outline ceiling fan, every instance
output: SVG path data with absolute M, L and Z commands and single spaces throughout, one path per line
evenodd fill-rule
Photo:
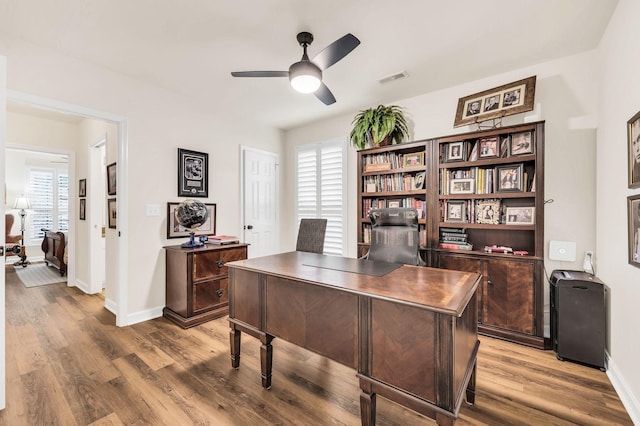
M 349 33 L 332 43 L 310 60 L 307 54 L 307 48 L 313 41 L 313 35 L 308 32 L 302 32 L 297 35 L 297 40 L 304 50 L 301 60 L 291 65 L 288 71 L 243 71 L 230 73 L 234 77 L 289 77 L 292 87 L 300 93 L 314 93 L 316 97 L 326 105 L 330 105 L 336 102 L 334 95 L 322 81 L 322 72 L 342 59 L 360 44 L 359 39 Z

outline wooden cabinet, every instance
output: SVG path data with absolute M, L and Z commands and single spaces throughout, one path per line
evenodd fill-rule
M 544 242 L 544 121 L 472 132 L 401 144 L 358 151 L 358 256 L 367 253 L 370 228 L 368 212 L 372 207 L 416 207 L 422 214 L 419 220 L 422 256 L 429 266 L 480 273 L 484 277 L 478 297 L 480 310 L 479 329 L 481 333 L 541 348 L 547 344 L 543 336 Z M 485 247 L 494 245 L 508 247 L 519 254 L 499 254 L 485 251 Z
M 179 245 L 165 247 L 166 253 L 166 306 L 163 310 L 163 315 L 185 329 L 228 314 L 228 271 L 225 263 L 247 258 L 247 244 L 235 244 L 230 245 L 214 246 L 210 245 L 200 248 L 183 248 Z

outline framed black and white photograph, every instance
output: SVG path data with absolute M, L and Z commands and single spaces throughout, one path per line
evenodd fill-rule
M 117 191 L 117 185 L 116 166 L 116 162 L 107 165 L 107 195 L 116 195 Z
M 499 199 L 491 199 L 489 200 L 478 200 L 476 207 L 476 223 L 483 224 L 500 224 L 500 209 L 501 203 Z
M 458 127 L 470 123 L 478 123 L 487 120 L 494 119 L 533 110 L 534 106 L 536 75 L 527 78 L 467 96 L 459 99 L 454 122 L 454 127 Z
M 628 185 L 629 188 L 636 188 L 640 187 L 640 112 L 638 112 L 629 120 L 627 125 L 628 143 L 628 170 L 629 168 Z
M 208 197 L 208 154 L 184 149 L 178 148 L 178 196 L 183 197 Z
M 451 161 L 464 161 L 464 142 L 456 142 L 447 144 L 446 158 L 448 162 Z
M 446 206 L 445 222 L 467 222 L 466 207 L 466 201 L 447 201 Z
M 425 179 L 426 172 L 420 172 L 415 174 L 414 179 L 414 185 L 413 189 L 415 190 L 419 190 L 423 188 L 424 187 Z
M 628 261 L 632 265 L 640 268 L 640 194 L 628 197 L 628 229 L 629 250 L 628 248 L 629 257 Z
M 497 181 L 497 192 L 512 192 L 523 191 L 523 164 L 522 163 L 515 165 L 505 165 L 496 167 Z
M 114 230 L 117 226 L 117 205 L 116 200 L 117 199 L 113 198 L 107 200 L 108 204 L 107 205 L 108 227 Z
M 403 157 L 403 167 L 420 166 L 424 165 L 424 152 L 420 152 L 418 153 L 414 153 L 404 154 Z
M 510 146 L 510 155 L 513 156 L 532 154 L 534 151 L 531 130 L 526 132 L 516 133 L 511 135 Z
M 86 197 L 86 179 L 80 179 L 79 181 L 78 196 L 81 197 Z
M 86 198 L 81 198 L 79 201 L 79 219 L 82 220 L 86 220 Z
M 482 159 L 490 158 L 494 158 L 498 156 L 500 151 L 498 137 L 491 137 L 489 138 L 483 138 L 478 141 L 479 147 L 479 158 Z
M 167 202 L 167 239 L 176 238 L 190 237 L 189 231 L 184 226 L 180 225 L 175 215 L 175 211 L 180 203 L 178 202 Z M 195 236 L 203 236 L 205 235 L 210 236 L 216 234 L 216 204 L 212 203 L 205 203 L 208 213 L 208 217 L 204 224 L 199 227 L 195 232 Z
M 471 194 L 475 193 L 475 179 L 471 178 L 462 178 L 458 179 L 452 179 L 450 182 L 450 194 Z
M 535 207 L 531 206 L 532 207 L 506 207 L 506 225 L 533 225 L 535 218 Z

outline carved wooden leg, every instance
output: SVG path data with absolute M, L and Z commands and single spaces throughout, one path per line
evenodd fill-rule
M 363 390 L 360 396 L 361 421 L 362 426 L 374 426 L 376 421 L 376 393 L 368 393 Z
M 263 388 L 267 389 L 271 389 L 272 364 L 273 352 L 272 344 L 271 343 L 274 337 L 267 334 L 265 334 L 263 338 L 261 338 L 262 343 L 260 351 L 261 359 L 261 372 L 262 384 Z
M 477 360 L 474 364 L 473 371 L 469 380 L 466 390 L 466 400 L 467 404 L 472 405 L 474 405 L 475 401 L 476 376 L 477 362 Z
M 241 340 L 241 331 L 235 329 L 233 326 L 230 330 L 230 344 L 231 362 L 232 368 L 237 369 L 239 368 L 240 364 Z

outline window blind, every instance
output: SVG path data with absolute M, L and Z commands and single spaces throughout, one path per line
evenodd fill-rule
M 25 233 L 29 245 L 39 244 L 44 236 L 43 228 L 65 232 L 68 231 L 68 174 L 58 173 L 53 169 L 39 169 L 33 168 L 29 170 L 29 196 L 31 203 L 31 208 L 28 215 L 28 225 Z

